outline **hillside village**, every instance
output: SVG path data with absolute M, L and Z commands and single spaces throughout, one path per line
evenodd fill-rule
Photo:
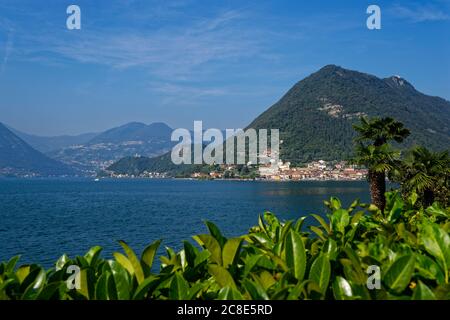
M 300 180 L 364 180 L 367 174 L 367 169 L 358 168 L 355 166 L 349 165 L 343 161 L 334 164 L 330 162 L 320 160 L 318 161 L 310 162 L 304 167 L 291 167 L 289 162 L 279 162 L 275 165 L 272 164 L 259 167 L 259 174 L 261 179 L 270 180 L 284 180 L 282 181 L 291 180 L 297 181 Z
M 217 170 L 209 172 L 195 172 L 184 178 L 201 179 L 210 179 L 253 180 L 282 181 L 332 181 L 350 181 L 365 180 L 367 173 L 367 169 L 359 168 L 356 166 L 350 165 L 343 161 L 335 163 L 319 160 L 307 164 L 303 167 L 291 167 L 291 163 L 281 161 L 272 164 L 262 165 L 254 171 L 252 168 L 247 168 L 247 174 L 242 175 L 237 165 L 220 165 Z M 119 178 L 170 178 L 166 173 L 144 171 L 141 175 L 116 174 L 111 173 L 110 177 Z
M 220 179 L 245 180 L 289 181 L 301 181 L 299 180 L 322 181 L 332 180 L 341 181 L 354 181 L 366 179 L 367 169 L 352 165 L 344 161 L 328 161 L 320 160 L 307 163 L 300 166 L 291 166 L 291 163 L 280 160 L 277 155 L 272 156 L 269 151 L 258 156 L 260 165 L 252 165 L 250 162 L 246 165 L 236 165 L 224 164 L 202 167 L 201 170 L 194 172 L 186 176 L 179 176 L 179 178 L 186 178 L 207 180 Z M 117 174 L 111 173 L 113 178 L 166 178 L 170 177 L 168 174 L 159 172 L 151 172 L 145 171 L 139 175 Z
M 220 179 L 227 178 L 244 179 L 249 178 L 259 180 L 282 181 L 317 180 L 364 180 L 367 174 L 367 169 L 361 168 L 349 164 L 344 161 L 328 161 L 320 160 L 311 162 L 299 167 L 292 167 L 290 162 L 285 162 L 280 159 L 278 154 L 274 154 L 269 150 L 258 155 L 260 166 L 253 166 L 249 162 L 246 167 L 238 169 L 239 166 L 233 165 L 220 165 L 218 170 L 214 170 L 208 173 L 202 172 L 196 172 L 191 175 L 191 178 L 208 179 Z

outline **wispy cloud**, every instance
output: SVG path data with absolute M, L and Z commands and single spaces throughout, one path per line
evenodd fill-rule
M 1 62 L 0 70 L 0 74 L 3 74 L 6 68 L 8 61 L 8 60 L 13 49 L 13 31 L 9 31 L 7 37 L 7 39 L 5 45 L 3 58 Z
M 201 86 L 195 83 L 193 84 L 188 84 L 185 82 L 154 81 L 149 84 L 148 89 L 156 95 L 160 95 L 162 99 L 160 101 L 161 106 L 170 106 L 174 105 L 183 106 L 198 106 L 203 101 L 214 101 L 215 98 L 228 95 L 231 93 L 226 87 L 208 87 L 203 85 Z
M 390 10 L 393 15 L 402 18 L 407 19 L 413 22 L 420 23 L 418 22 L 437 21 L 441 21 L 450 20 L 450 14 L 435 6 L 431 5 L 412 5 L 408 7 L 401 5 L 395 5 Z
M 8 63 L 9 58 L 13 50 L 13 42 L 14 30 L 11 25 L 11 23 L 7 20 L 1 19 L 0 22 L 0 31 L 2 34 L 6 34 L 6 39 L 4 44 L 3 55 L 3 56 L 0 63 L 0 74 L 3 74 L 5 70 Z
M 255 31 L 239 29 L 238 20 L 242 18 L 242 14 L 236 11 L 227 11 L 213 18 L 198 21 L 186 26 L 168 27 L 145 32 L 134 30 L 98 30 L 82 29 L 78 33 L 67 31 L 66 37 L 57 37 L 36 35 L 32 38 L 27 57 L 41 55 L 43 51 L 80 62 L 97 64 L 120 68 L 140 67 L 163 79 L 188 77 L 192 71 L 207 63 L 253 56 L 259 54 L 261 50 L 261 37 L 255 37 Z
M 153 91 L 172 96 L 185 97 L 196 97 L 215 96 L 219 96 L 227 94 L 226 90 L 222 88 L 206 88 L 198 87 L 187 85 L 181 85 L 172 83 L 164 82 L 155 82 L 150 85 L 150 89 Z

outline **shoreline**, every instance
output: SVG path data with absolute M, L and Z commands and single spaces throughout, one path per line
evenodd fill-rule
M 199 179 L 195 178 L 161 177 L 156 178 L 144 177 L 100 177 L 91 176 L 93 177 L 85 176 L 87 177 L 79 176 L 74 176 L 72 177 L 0 177 L 0 181 L 3 180 L 70 180 L 90 180 L 94 182 L 98 182 L 102 180 L 177 180 L 184 181 L 182 180 L 191 181 L 220 181 L 249 182 L 274 182 L 278 183 L 291 182 L 325 182 L 329 181 L 336 182 L 351 182 L 368 181 L 365 179 L 304 179 L 296 180 L 288 179 L 284 180 L 270 179 L 241 179 L 237 178 L 223 179 Z

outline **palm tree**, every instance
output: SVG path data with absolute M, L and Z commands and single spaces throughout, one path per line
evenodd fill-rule
M 355 141 L 359 142 L 372 141 L 374 146 L 380 146 L 391 141 L 395 141 L 401 143 L 411 133 L 408 129 L 404 127 L 403 123 L 397 121 L 392 118 L 388 117 L 382 118 L 375 118 L 369 119 L 365 117 L 360 118 L 361 124 L 357 125 L 353 125 L 353 127 L 359 134 Z
M 376 205 L 379 209 L 383 211 L 385 207 L 386 173 L 392 170 L 400 155 L 398 151 L 393 150 L 389 143 L 391 140 L 400 143 L 410 134 L 409 130 L 405 128 L 403 124 L 389 117 L 368 119 L 363 117 L 360 124 L 352 126 L 359 134 L 355 140 L 358 144 L 356 150 L 356 156 L 353 162 L 368 167 L 368 178 L 370 186 L 371 202 Z
M 386 173 L 394 169 L 395 165 L 401 153 L 393 149 L 390 145 L 386 143 L 378 147 L 371 145 L 366 146 L 361 143 L 356 148 L 356 152 L 357 156 L 353 159 L 353 162 L 360 165 L 363 165 L 368 168 L 368 180 L 370 185 L 371 203 L 375 204 L 379 209 L 384 210 L 385 205 L 386 179 Z
M 436 194 L 440 189 L 448 187 L 447 186 L 450 175 L 450 159 L 448 151 L 442 152 L 432 152 L 424 147 L 416 147 L 410 151 L 408 155 L 402 163 L 399 172 L 399 177 L 398 181 L 402 184 L 402 188 L 408 192 L 415 192 L 423 196 L 423 205 L 426 207 L 430 206 L 434 202 Z

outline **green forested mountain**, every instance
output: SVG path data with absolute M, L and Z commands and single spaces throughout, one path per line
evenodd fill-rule
M 376 117 L 391 117 L 403 123 L 412 133 L 401 146 L 404 147 L 419 144 L 435 150 L 450 149 L 450 102 L 438 97 L 429 96 L 419 92 L 407 81 L 398 76 L 381 79 L 369 74 L 349 70 L 333 65 L 328 65 L 297 83 L 276 103 L 254 120 L 247 128 L 262 129 L 279 129 L 282 142 L 280 149 L 282 159 L 296 164 L 317 160 L 345 160 L 352 156 L 354 132 L 352 126 L 361 116 Z M 144 171 L 173 172 L 188 170 L 188 166 L 178 167 L 170 163 L 170 153 L 153 159 L 143 158 L 126 158 L 111 166 L 109 170 L 133 174 Z
M 125 157 L 116 162 L 106 169 L 117 174 L 140 175 L 145 171 L 150 172 L 161 172 L 168 173 L 173 176 L 182 175 L 188 175 L 197 170 L 201 170 L 202 166 L 200 165 L 175 165 L 171 160 L 170 152 L 154 158 L 144 157 Z M 106 174 L 105 172 L 101 172 L 100 175 Z
M 333 65 L 328 65 L 294 85 L 280 100 L 254 120 L 247 128 L 263 129 L 280 128 L 280 136 L 283 141 L 281 148 L 282 158 L 293 162 L 304 162 L 320 159 L 327 160 L 344 159 L 350 156 L 352 151 L 352 141 L 355 133 L 351 126 L 360 116 L 379 117 L 390 116 L 403 123 L 411 130 L 412 134 L 405 142 L 406 147 L 415 144 L 421 144 L 432 149 L 450 149 L 450 102 L 438 97 L 431 97 L 419 92 L 405 80 L 397 76 L 383 79 L 367 74 L 349 70 Z

